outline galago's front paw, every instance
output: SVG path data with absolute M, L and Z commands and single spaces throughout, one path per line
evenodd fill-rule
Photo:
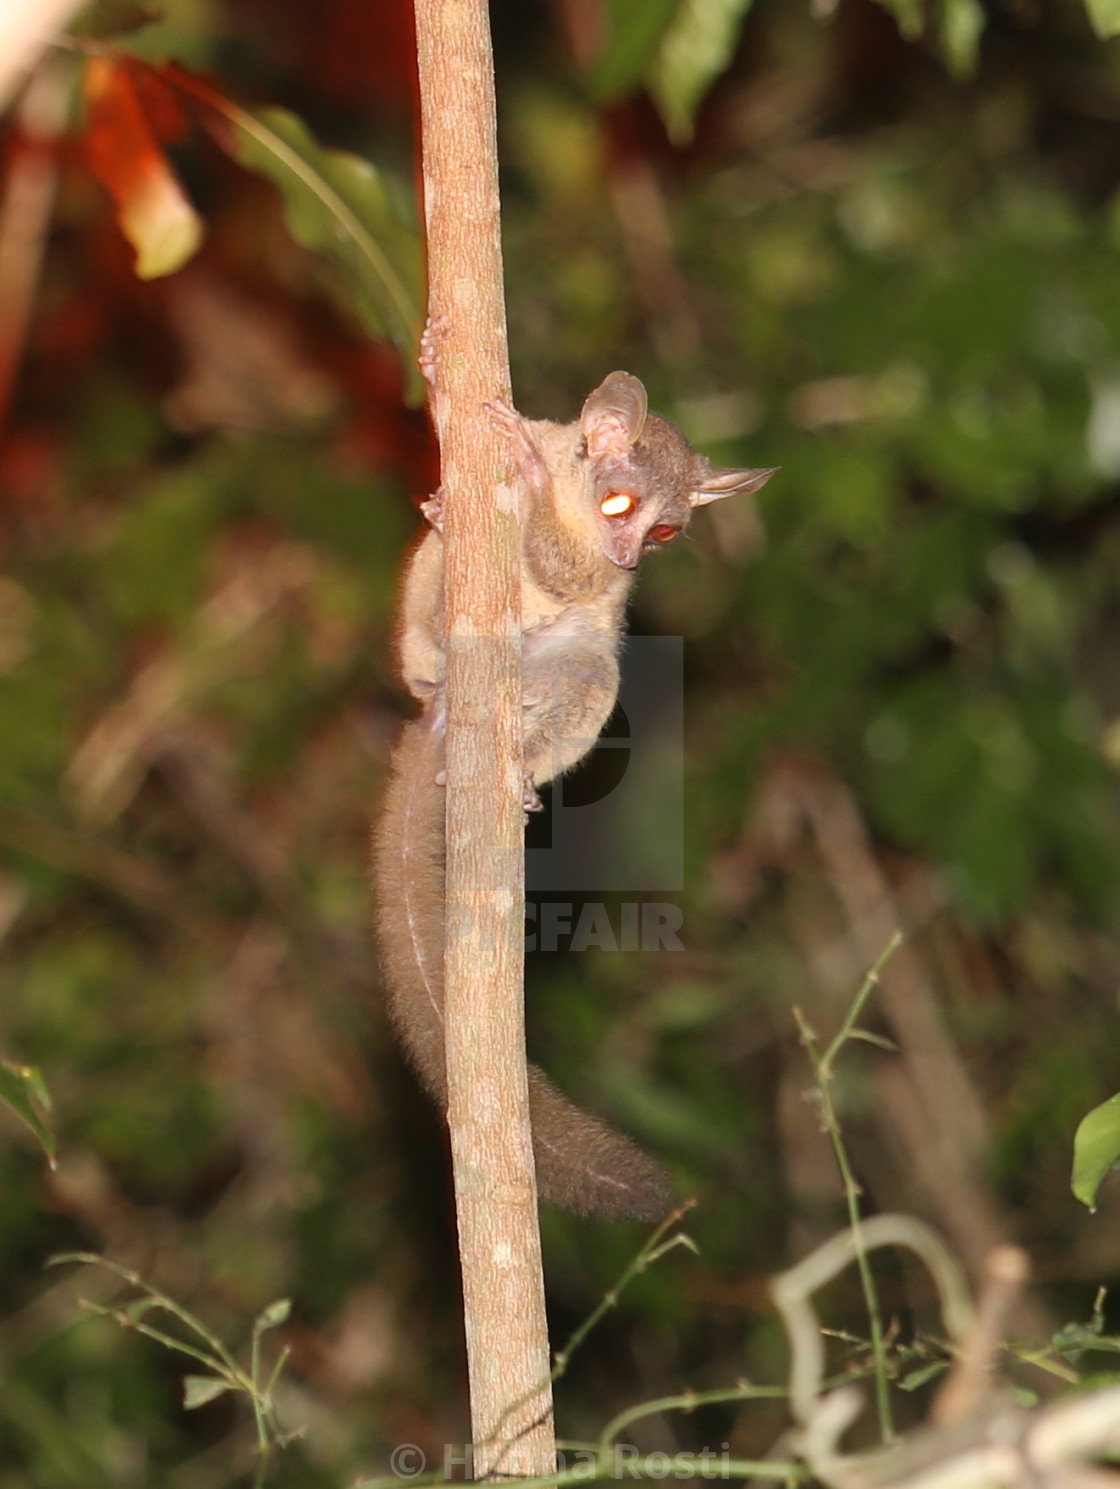
M 549 475 L 542 456 L 529 432 L 528 423 L 519 413 L 502 399 L 483 404 L 493 427 L 507 436 L 511 442 L 514 457 L 523 478 L 530 488 L 538 492 L 544 492 L 549 486 Z

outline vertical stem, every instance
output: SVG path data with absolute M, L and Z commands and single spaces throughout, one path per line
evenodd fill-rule
M 62 32 L 83 0 L 6 0 L 0 7 L 0 108 L 5 107 L 12 94 L 56 34 Z
M 447 644 L 447 840 L 445 1000 L 448 1097 L 462 1271 L 476 1478 L 542 1475 L 555 1463 L 547 1334 L 524 1047 L 523 1002 L 524 851 L 523 847 L 518 534 L 516 492 L 508 482 L 508 455 L 484 413 L 484 402 L 510 396 L 501 256 L 493 67 L 486 0 L 416 0 L 430 315 L 444 325 L 433 405 L 442 458 Z
M 39 64 L 15 110 L 18 131 L 8 155 L 8 169 L 0 197 L 0 426 L 5 423 L 25 344 L 44 256 L 57 187 L 58 167 L 54 146 L 64 130 L 72 98 L 75 69 L 71 57 L 52 57 Z
M 830 1137 L 842 1181 L 861 1283 L 867 1307 L 875 1372 L 876 1401 L 882 1442 L 887 1445 L 894 1440 L 885 1339 L 877 1292 L 863 1235 L 859 1202 L 860 1191 L 843 1139 L 842 1131 L 832 1098 L 831 1086 L 835 1060 L 849 1038 L 871 992 L 879 985 L 882 969 L 901 943 L 901 934 L 896 931 L 861 986 L 836 1035 L 821 1056 L 814 1035 L 796 1007 L 794 1012 L 803 1044 L 813 1065 L 820 1099 L 823 1124 Z

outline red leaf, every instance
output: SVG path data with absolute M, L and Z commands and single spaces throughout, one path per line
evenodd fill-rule
M 137 253 L 136 272 L 143 279 L 173 273 L 193 255 L 202 238 L 200 221 L 161 148 L 160 139 L 179 138 L 185 129 L 186 119 L 178 100 L 149 68 L 140 73 L 105 57 L 91 57 L 86 64 L 85 83 L 88 112 L 86 141 L 91 170 L 112 194 L 121 228 Z M 137 77 L 141 77 L 143 93 L 137 88 Z
M 136 90 L 142 109 L 157 139 L 164 143 L 178 143 L 186 137 L 190 127 L 190 119 L 172 84 L 174 80 L 167 65 L 160 69 L 133 59 L 121 59 Z

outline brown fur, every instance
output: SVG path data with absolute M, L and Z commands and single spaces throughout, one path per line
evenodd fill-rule
M 522 477 L 522 547 L 521 586 L 525 770 L 539 786 L 569 768 L 589 751 L 615 705 L 625 602 L 650 529 L 663 522 L 683 530 L 695 505 L 762 484 L 769 471 L 715 471 L 672 424 L 646 412 L 645 392 L 637 379 L 615 372 L 586 400 L 580 420 L 566 426 L 526 420 L 503 406 L 492 413 L 509 436 Z M 444 868 L 443 706 L 444 667 L 443 562 L 438 497 L 426 508 L 434 524 L 412 555 L 402 597 L 399 660 L 405 683 L 424 706 L 423 718 L 406 725 L 396 752 L 373 851 L 377 932 L 392 1018 L 412 1062 L 441 1107 L 446 1107 L 443 1000 Z M 536 1067 L 528 1067 L 534 1150 L 540 1198 L 582 1213 L 657 1221 L 669 1207 L 672 1188 L 660 1164 L 622 1135 L 568 1103 Z M 623 520 L 609 520 L 599 511 L 602 497 L 618 488 L 633 494 L 634 508 Z
M 373 872 L 378 894 L 376 929 L 394 1026 L 419 1076 L 443 1110 L 446 1106 L 443 1003 L 444 789 L 434 782 L 443 765 L 443 735 L 424 718 L 406 725 L 393 759 L 392 774 L 374 841 Z M 660 1165 L 631 1141 L 565 1100 L 538 1067 L 529 1065 L 529 1098 L 539 1198 L 575 1211 L 612 1218 L 660 1219 L 668 1210 L 672 1187 Z

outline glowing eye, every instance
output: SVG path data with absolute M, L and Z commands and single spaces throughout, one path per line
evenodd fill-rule
M 634 497 L 628 493 L 620 491 L 611 491 L 601 500 L 600 511 L 604 516 L 613 517 L 627 515 L 633 510 L 635 503 Z
M 680 529 L 668 524 L 659 524 L 652 527 L 647 535 L 649 539 L 659 544 L 664 544 L 674 539 L 679 533 Z

